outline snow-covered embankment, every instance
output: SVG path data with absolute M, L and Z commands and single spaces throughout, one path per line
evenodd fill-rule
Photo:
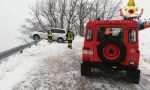
M 55 42 L 53 43 L 49 43 L 45 40 L 41 41 L 38 45 L 37 47 L 33 46 L 29 49 L 24 50 L 23 54 L 18 54 L 14 56 L 10 57 L 9 61 L 5 61 L 0 64 L 0 90 L 13 90 L 11 89 L 18 90 L 59 90 L 57 89 L 66 90 L 96 90 L 94 89 L 103 90 L 149 90 L 150 86 L 150 55 L 149 56 L 150 50 L 150 30 L 139 31 L 141 58 L 140 67 L 142 74 L 141 72 L 141 77 L 140 84 L 138 85 L 130 84 L 125 82 L 108 79 L 102 77 L 96 78 L 87 78 L 80 75 L 80 66 L 81 58 L 83 43 L 84 38 L 77 36 L 75 39 L 73 43 L 73 49 L 71 49 L 71 50 L 67 48 L 67 43 L 60 44 Z

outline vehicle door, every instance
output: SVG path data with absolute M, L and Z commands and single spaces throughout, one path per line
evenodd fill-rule
M 44 39 L 47 39 L 48 37 L 47 31 L 46 30 L 38 32 L 40 33 L 40 37 Z
M 138 28 L 128 28 L 127 31 L 128 41 L 127 45 L 128 53 L 128 57 L 129 63 L 134 64 L 134 65 L 138 66 L 139 62 L 139 56 L 140 52 L 139 51 L 138 38 Z
M 53 40 L 57 40 L 59 31 L 57 30 L 59 29 L 51 29 L 53 36 Z
M 66 39 L 66 34 L 65 30 L 61 29 L 60 28 L 58 35 L 58 37 L 60 37 L 64 39 L 65 41 Z
M 119 25 L 97 25 L 97 36 L 96 34 L 97 38 L 96 36 L 97 40 L 96 38 L 97 42 L 95 43 L 96 47 L 99 46 L 101 43 L 102 45 L 102 42 L 104 39 L 112 37 L 117 38 L 122 42 L 125 43 L 124 36 L 125 32 L 124 34 L 124 28 L 126 28 L 122 25 L 118 26 Z M 99 58 L 98 54 L 95 54 L 94 53 L 94 58 L 96 59 L 100 59 Z M 110 34 L 106 33 L 106 32 L 109 28 Z M 95 48 L 96 53 L 98 52 L 97 49 L 98 48 Z

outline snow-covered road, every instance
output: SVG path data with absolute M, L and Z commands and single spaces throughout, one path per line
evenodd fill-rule
M 102 77 L 95 78 L 97 77 L 89 78 L 87 78 L 80 75 L 80 68 L 81 56 L 82 52 L 83 38 L 82 38 L 78 36 L 76 37 L 74 42 L 73 43 L 73 49 L 71 50 L 67 48 L 67 44 L 66 43 L 62 44 L 59 44 L 55 42 L 51 44 L 44 40 L 40 42 L 39 43 L 37 47 L 36 46 L 32 46 L 31 48 L 24 50 L 23 54 L 18 54 L 13 56 L 9 58 L 9 60 L 1 62 L 0 65 L 0 90 L 149 90 L 150 88 L 150 54 L 149 56 L 150 50 L 150 31 L 146 30 L 144 32 L 140 30 L 140 44 L 141 56 L 140 69 L 142 73 L 141 74 L 140 84 L 139 85 L 131 84 L 121 81 L 115 81 L 111 79 Z

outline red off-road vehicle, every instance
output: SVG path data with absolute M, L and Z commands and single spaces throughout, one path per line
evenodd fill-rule
M 81 75 L 86 76 L 93 76 L 96 74 L 100 76 L 101 75 L 107 75 L 111 73 L 113 73 L 112 75 L 116 75 L 114 73 L 121 72 L 124 78 L 130 82 L 138 84 L 139 82 L 140 74 L 140 70 L 138 70 L 139 62 L 139 57 L 140 53 L 139 49 L 138 30 L 138 25 L 136 21 L 132 20 L 92 20 L 94 21 L 89 21 L 86 26 L 85 38 L 83 50 L 81 68 Z M 108 31 L 106 35 L 106 30 L 108 30 L 108 28 L 111 32 L 112 33 L 108 34 Z

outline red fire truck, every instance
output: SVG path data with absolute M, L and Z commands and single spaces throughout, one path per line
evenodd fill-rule
M 140 74 L 140 70 L 138 69 L 139 65 L 139 58 L 140 54 L 139 47 L 139 38 L 138 40 L 139 27 L 137 22 L 131 19 L 126 19 L 128 20 L 97 20 L 89 21 L 86 26 L 85 39 L 84 43 L 82 56 L 81 71 L 81 75 L 86 76 L 93 76 L 97 74 L 99 76 L 107 74 L 107 75 L 113 73 L 121 72 L 123 76 L 127 81 L 138 84 L 139 82 Z

